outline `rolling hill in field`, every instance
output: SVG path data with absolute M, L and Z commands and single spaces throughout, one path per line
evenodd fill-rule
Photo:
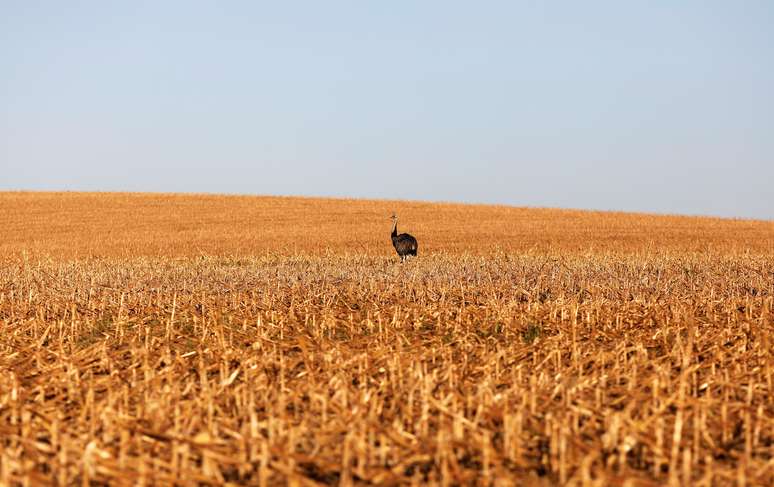
M 339 252 L 373 255 L 386 255 L 392 252 L 389 239 L 391 224 L 388 218 L 394 210 L 401 218 L 399 229 L 410 231 L 420 238 L 421 253 L 490 253 L 498 250 L 519 252 L 650 251 L 772 251 L 774 247 L 774 222 L 745 220 L 496 206 L 374 200 L 169 194 L 93 193 L 21 193 L 0 193 L 0 227 L 4 229 L 0 252 L 40 252 L 64 256 L 130 256 L 134 255 L 183 256 L 222 254 L 253 255 L 269 252 L 281 254 Z

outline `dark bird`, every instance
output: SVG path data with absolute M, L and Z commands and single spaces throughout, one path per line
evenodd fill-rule
M 392 243 L 402 262 L 409 256 L 416 256 L 418 247 L 417 240 L 411 235 L 407 233 L 398 234 L 397 229 L 397 217 L 394 213 L 391 217 L 393 221 L 393 227 L 391 235 Z

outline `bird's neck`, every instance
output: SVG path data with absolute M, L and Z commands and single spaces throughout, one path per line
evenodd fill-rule
M 394 222 L 392 231 L 392 235 L 393 237 L 397 236 L 397 219 L 395 219 Z

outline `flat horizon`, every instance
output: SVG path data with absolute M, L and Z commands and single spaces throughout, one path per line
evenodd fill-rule
M 396 202 L 437 204 L 442 205 L 455 205 L 476 206 L 542 210 L 618 214 L 627 214 L 660 217 L 674 217 L 695 218 L 774 223 L 774 218 L 760 218 L 740 216 L 730 216 L 711 214 L 672 213 L 666 212 L 609 209 L 515 204 L 480 201 L 462 201 L 454 200 L 416 199 L 382 198 L 378 197 L 296 194 L 267 194 L 232 192 L 193 191 L 140 191 L 118 190 L 90 190 L 68 189 L 64 190 L 50 189 L 0 189 L 0 193 L 85 194 L 161 195 L 202 196 L 246 197 L 265 198 L 293 198 L 312 199 Z

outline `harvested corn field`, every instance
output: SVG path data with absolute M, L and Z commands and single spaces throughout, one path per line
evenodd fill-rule
M 329 485 L 625 485 L 771 485 L 774 476 L 774 222 L 409 202 L 184 195 L 1 193 L 0 202 L 0 382 L 0 485 L 28 484 Z M 388 240 L 393 210 L 419 242 L 419 256 L 401 265 Z

